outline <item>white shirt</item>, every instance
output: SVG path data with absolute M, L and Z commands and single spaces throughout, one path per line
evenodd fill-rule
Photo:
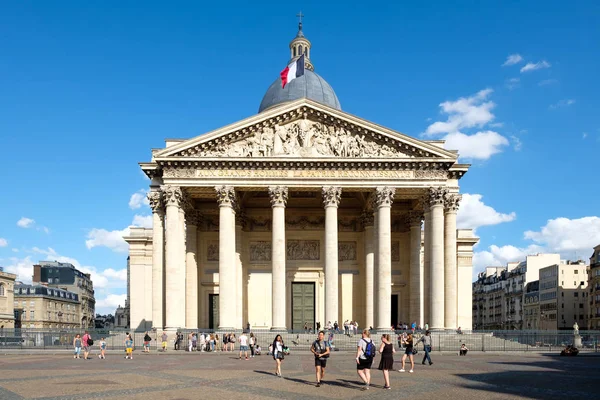
M 239 338 L 240 345 L 243 346 L 247 346 L 248 344 L 248 337 L 246 335 L 242 334 Z

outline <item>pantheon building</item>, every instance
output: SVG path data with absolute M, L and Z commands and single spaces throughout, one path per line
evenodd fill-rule
M 429 324 L 431 329 L 471 329 L 472 313 L 471 292 L 473 247 L 478 241 L 471 230 L 456 229 L 456 219 L 460 201 L 459 182 L 470 166 L 458 162 L 458 151 L 445 149 L 443 141 L 422 141 L 345 112 L 332 87 L 315 72 L 311 59 L 311 43 L 300 29 L 290 44 L 291 62 L 304 55 L 305 73 L 283 87 L 280 77 L 269 86 L 255 115 L 191 139 L 168 139 L 164 148 L 152 150 L 150 161 L 140 163 L 143 172 L 151 179 L 149 199 L 153 214 L 153 229 L 133 228 L 125 239 L 129 244 L 131 329 L 161 329 L 196 328 L 234 330 L 251 325 L 253 329 L 300 330 L 307 326 L 354 320 L 362 327 L 386 330 L 398 323 Z

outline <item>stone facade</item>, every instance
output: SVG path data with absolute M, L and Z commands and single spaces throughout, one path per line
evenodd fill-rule
M 4 272 L 0 269 L 0 329 L 7 328 L 14 328 L 14 287 L 16 275 Z
M 423 142 L 305 98 L 280 105 L 233 125 L 187 140 L 168 140 L 165 148 L 153 151 L 151 162 L 139 164 L 151 180 L 149 198 L 153 213 L 153 229 L 133 228 L 126 239 L 130 245 L 130 304 L 132 329 L 165 328 L 204 328 L 240 329 L 248 323 L 255 328 L 293 329 L 299 308 L 293 304 L 300 283 L 314 286 L 314 315 L 307 322 L 312 325 L 349 319 L 379 329 L 389 329 L 392 323 L 413 321 L 437 329 L 471 329 L 471 301 L 472 247 L 479 240 L 468 230 L 456 230 L 456 214 L 459 204 L 459 180 L 470 166 L 458 163 L 456 152 L 445 150 L 439 142 Z
M 35 328 L 58 329 L 70 329 L 81 328 L 80 323 L 81 305 L 78 294 L 59 289 L 38 285 L 31 285 L 19 284 L 15 286 L 14 304 L 15 316 L 15 328 Z
M 590 289 L 590 293 L 589 324 L 588 323 L 590 329 L 600 329 L 600 244 L 594 248 L 594 252 L 590 258 L 588 281 L 588 285 Z

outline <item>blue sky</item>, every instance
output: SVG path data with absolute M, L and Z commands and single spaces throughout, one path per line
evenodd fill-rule
M 328 3 L 232 2 L 204 5 L 200 2 L 29 2 L 4 3 L 0 20 L 0 144 L 3 151 L 2 192 L 0 202 L 0 265 L 28 280 L 32 263 L 45 258 L 70 261 L 94 274 L 100 312 L 111 311 L 124 300 L 126 249 L 119 237 L 131 223 L 147 224 L 150 211 L 136 194 L 149 185 L 136 164 L 150 159 L 150 149 L 164 146 L 164 138 L 189 138 L 255 114 L 262 96 L 289 58 L 288 44 L 297 31 L 296 13 L 303 8 L 305 34 L 313 43 L 311 57 L 316 71 L 333 86 L 345 111 L 412 136 L 428 139 L 446 138 L 473 166 L 461 181 L 464 196 L 459 224 L 474 227 L 481 238 L 474 261 L 477 267 L 508 262 L 537 251 L 558 251 L 566 258 L 589 258 L 592 246 L 600 243 L 600 222 L 595 184 L 598 178 L 597 156 L 600 151 L 600 79 L 600 5 L 592 1 L 466 2 L 435 2 L 406 4 L 362 2 Z

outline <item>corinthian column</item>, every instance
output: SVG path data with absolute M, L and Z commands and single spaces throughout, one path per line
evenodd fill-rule
M 430 329 L 443 329 L 445 321 L 444 290 L 444 281 L 445 277 L 444 258 L 444 200 L 448 190 L 441 188 L 429 188 L 429 197 L 431 213 L 431 234 L 430 257 L 431 267 L 430 286 L 431 290 L 430 294 L 431 316 Z
M 418 211 L 411 211 L 409 214 L 410 236 L 410 269 L 409 276 L 410 286 L 409 288 L 410 298 L 409 302 L 410 308 L 409 314 L 410 322 L 416 322 L 420 326 L 424 325 L 422 318 L 421 306 L 422 290 L 422 279 L 420 255 L 421 251 L 421 226 L 423 217 L 423 213 Z
M 332 324 L 338 320 L 339 305 L 338 304 L 338 224 L 337 213 L 342 191 L 341 187 L 323 187 L 322 192 L 325 211 L 325 322 L 326 325 L 330 320 Z
M 368 328 L 374 325 L 374 258 L 375 254 L 374 241 L 374 216 L 372 211 L 365 210 L 362 216 L 362 221 L 364 228 L 364 240 L 365 262 L 365 319 L 365 327 Z
M 235 251 L 235 213 L 234 208 L 236 199 L 234 187 L 229 186 L 217 186 L 215 188 L 217 195 L 217 200 L 219 207 L 219 318 L 220 324 L 219 329 L 226 330 L 235 330 L 237 313 L 236 274 Z
M 165 325 L 168 330 L 174 330 L 185 326 L 185 285 L 186 281 L 185 268 L 185 234 L 181 217 L 181 208 L 184 196 L 180 187 L 167 185 L 161 187 L 164 197 L 163 197 L 166 207 L 166 243 L 165 262 L 166 266 L 165 271 Z
M 245 216 L 242 210 L 238 209 L 235 216 L 235 243 L 236 275 L 236 290 L 237 294 L 236 301 L 236 328 L 243 329 L 243 306 L 244 294 L 243 281 L 244 279 L 243 274 L 242 251 L 242 234 L 245 223 Z
M 460 195 L 454 194 L 448 194 L 445 199 L 444 232 L 444 248 L 445 270 L 445 283 L 444 287 L 445 293 L 445 329 L 457 329 L 457 313 L 458 303 L 457 292 L 458 288 L 457 273 L 456 220 L 460 199 Z
M 431 267 L 431 212 L 428 192 L 421 200 L 424 212 L 424 226 L 423 243 L 424 247 L 423 266 L 423 275 L 421 279 L 423 290 L 421 297 L 422 310 L 424 323 L 422 326 L 425 327 L 425 324 L 430 325 L 431 311 L 430 301 Z
M 287 187 L 277 186 L 269 187 L 269 192 L 272 209 L 272 325 L 271 330 L 286 330 L 286 251 L 285 228 L 285 209 L 288 197 L 288 191 Z
M 198 328 L 198 274 L 197 251 L 197 228 L 201 220 L 201 214 L 189 205 L 185 208 L 186 228 L 186 246 L 187 250 L 186 257 L 186 284 L 185 288 L 186 300 L 186 328 L 191 329 Z
M 153 213 L 152 276 L 152 327 L 161 330 L 164 326 L 163 312 L 164 302 L 163 290 L 164 283 L 163 279 L 164 271 L 164 241 L 164 219 L 165 213 L 164 208 L 163 193 L 159 190 L 148 192 L 148 200 Z
M 389 187 L 377 187 L 375 194 L 375 206 L 377 210 L 377 218 L 376 222 L 377 226 L 378 238 L 377 242 L 378 263 L 377 274 L 378 272 L 377 286 L 378 305 L 377 324 L 377 330 L 389 330 L 391 326 L 391 285 L 392 281 L 391 276 L 391 208 L 395 192 L 395 188 Z

